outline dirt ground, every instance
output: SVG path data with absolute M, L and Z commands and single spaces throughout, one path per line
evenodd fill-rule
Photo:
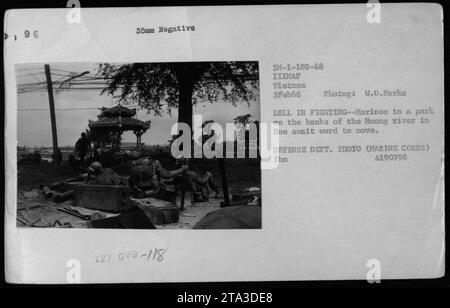
M 59 210 L 64 208 L 78 211 L 82 215 L 90 216 L 95 213 L 104 217 L 110 217 L 118 215 L 111 213 L 74 206 L 72 199 L 61 203 L 56 203 L 43 197 L 40 185 L 49 184 L 79 175 L 79 173 L 68 166 L 64 165 L 58 167 L 46 162 L 39 164 L 26 164 L 18 166 L 17 227 L 65 227 L 84 228 L 88 227 L 88 221 L 65 213 Z M 230 194 L 242 189 L 252 187 L 260 187 L 260 174 L 259 163 L 250 160 L 236 159 L 225 162 Z M 157 229 L 190 229 L 209 212 L 220 209 L 220 203 L 223 199 L 223 195 L 219 194 L 218 198 L 212 198 L 207 202 L 192 203 L 188 200 L 184 210 L 180 211 L 179 222 L 174 224 L 156 225 Z M 213 160 L 202 160 L 195 163 L 197 169 L 211 171 L 221 192 L 221 179 L 217 162 Z M 128 170 L 121 168 L 113 168 L 121 175 L 128 175 Z
M 34 190 L 19 193 L 17 203 L 18 207 L 17 216 L 17 227 L 51 227 L 64 228 L 68 227 L 79 228 L 88 228 L 88 221 L 65 213 L 59 210 L 64 208 L 74 210 L 83 215 L 92 216 L 95 212 L 105 218 L 116 216 L 120 214 L 78 207 L 73 205 L 73 201 L 69 200 L 62 203 L 56 203 L 45 199 L 39 189 L 32 189 Z M 180 212 L 179 221 L 175 223 L 163 225 L 155 225 L 157 229 L 190 229 L 202 218 L 210 212 L 215 210 L 220 209 L 220 199 L 214 198 L 207 202 L 199 202 L 186 205 L 184 210 Z

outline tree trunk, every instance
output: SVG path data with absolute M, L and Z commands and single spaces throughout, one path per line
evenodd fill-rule
M 179 103 L 178 118 L 178 122 L 182 122 L 188 124 L 192 131 L 193 112 L 192 95 L 193 86 L 190 81 L 179 81 Z
M 193 105 L 192 100 L 193 89 L 196 78 L 194 74 L 194 67 L 188 63 L 180 63 L 175 65 L 175 70 L 178 82 L 179 90 L 179 103 L 178 118 L 178 122 L 182 122 L 187 124 L 192 128 Z
M 187 124 L 190 128 L 192 137 L 193 125 L 193 103 L 192 98 L 193 94 L 194 86 L 201 76 L 206 68 L 206 66 L 193 63 L 175 63 L 174 68 L 175 74 L 177 78 L 179 90 L 178 115 L 178 121 Z M 195 140 L 191 140 L 191 155 L 194 155 L 194 144 Z

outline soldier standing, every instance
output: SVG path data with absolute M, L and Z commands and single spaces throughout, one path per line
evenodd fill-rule
M 91 147 L 91 143 L 89 139 L 87 137 L 86 133 L 81 133 L 81 138 L 79 138 L 75 145 L 75 149 L 80 159 L 82 168 L 85 168 L 85 157 L 87 153 Z

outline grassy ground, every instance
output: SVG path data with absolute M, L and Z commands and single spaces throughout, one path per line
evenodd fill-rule
M 18 165 L 18 191 L 25 191 L 30 190 L 35 187 L 41 184 L 48 184 L 52 183 L 76 176 L 79 173 L 68 166 L 55 166 L 47 162 L 42 162 L 39 164 L 30 164 Z
M 225 170 L 230 191 L 234 191 L 255 186 L 257 187 L 261 187 L 261 176 L 259 160 L 255 159 L 225 159 Z M 215 159 L 200 159 L 192 163 L 200 170 L 212 172 L 217 185 L 221 186 L 221 176 L 218 161 Z

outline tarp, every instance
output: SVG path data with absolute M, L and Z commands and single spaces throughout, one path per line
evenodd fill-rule
M 247 205 L 242 206 L 231 206 L 221 209 L 209 213 L 196 224 L 193 229 L 257 229 L 261 228 L 261 207 L 257 206 Z

